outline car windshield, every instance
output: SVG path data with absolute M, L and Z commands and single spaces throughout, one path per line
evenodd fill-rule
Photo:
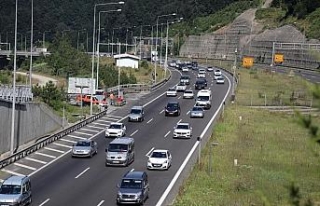
M 209 96 L 199 96 L 197 99 L 201 101 L 208 101 L 209 100 Z
M 141 180 L 127 179 L 123 179 L 121 183 L 121 187 L 120 185 L 121 188 L 132 189 L 141 189 L 142 187 L 142 182 Z
M 176 109 L 177 108 L 177 104 L 168 104 L 167 107 L 167 109 Z
M 166 152 L 153 152 L 151 156 L 153 158 L 167 158 Z
M 192 111 L 202 111 L 204 110 L 200 107 L 193 107 Z
M 10 194 L 14 195 L 16 194 L 20 194 L 21 190 L 21 186 L 17 185 L 2 185 L 0 190 L 0 194 Z
M 219 75 L 218 80 L 224 80 L 224 79 L 221 75 L 220 77 Z
M 171 88 L 167 91 L 177 91 L 173 88 Z
M 84 141 L 80 141 L 76 143 L 76 146 L 86 147 L 90 146 L 90 142 Z
M 128 149 L 128 145 L 124 144 L 109 144 L 108 151 L 113 152 L 126 152 Z
M 108 127 L 111 129 L 121 129 L 122 126 L 119 124 L 112 124 Z
M 189 76 L 181 76 L 181 79 L 189 79 Z
M 189 125 L 185 124 L 178 124 L 176 128 L 179 129 L 189 129 Z
M 190 90 L 187 90 L 183 93 L 187 93 L 192 94 L 194 92 Z
M 131 112 L 129 113 L 134 114 L 140 114 L 141 112 L 141 110 L 137 109 L 131 109 Z

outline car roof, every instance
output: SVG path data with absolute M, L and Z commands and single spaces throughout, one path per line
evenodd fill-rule
M 168 152 L 170 150 L 162 149 L 155 149 L 151 152 L 153 153 L 154 152 Z
M 142 179 L 144 174 L 146 173 L 143 171 L 137 171 L 133 170 L 135 171 L 129 171 L 129 172 L 125 174 L 123 178 L 128 179 Z
M 169 102 L 166 104 L 179 104 L 179 102 Z
M 183 122 L 179 122 L 181 123 L 177 123 L 177 125 L 191 125 L 189 123 Z
M 189 89 L 188 89 L 184 91 L 185 93 L 188 92 L 192 92 L 193 94 L 193 90 Z
M 120 138 L 115 138 L 114 140 L 109 143 L 111 144 L 128 144 L 135 141 L 133 140 L 135 139 L 128 137 L 118 137 Z
M 21 184 L 26 177 L 27 179 L 27 176 L 18 175 L 14 175 L 12 176 L 11 176 L 5 180 L 2 184 L 5 185 L 21 185 Z
M 199 108 L 203 110 L 203 107 L 199 106 L 195 106 L 192 108 Z
M 143 109 L 143 106 L 134 106 L 130 109 L 139 109 L 139 110 Z
M 113 122 L 109 125 L 123 125 L 123 123 L 119 122 Z

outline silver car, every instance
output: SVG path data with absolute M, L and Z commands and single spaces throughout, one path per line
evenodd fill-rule
M 97 154 L 98 150 L 98 147 L 96 142 L 92 140 L 80 140 L 73 146 L 72 153 L 72 157 L 91 157 L 96 154 Z
M 133 121 L 140 122 L 144 121 L 144 110 L 143 106 L 133 106 L 130 111 L 130 112 L 128 116 L 128 120 L 129 122 Z
M 203 107 L 198 106 L 194 106 L 190 112 L 190 118 L 203 118 L 204 116 L 204 111 Z

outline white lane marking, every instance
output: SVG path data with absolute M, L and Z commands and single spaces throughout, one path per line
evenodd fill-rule
M 147 124 L 151 122 L 152 120 L 153 122 L 153 118 L 151 118 L 148 122 L 147 120 Z
M 93 124 L 95 124 L 103 126 L 108 126 L 110 124 L 103 124 L 95 122 L 90 123 Z
M 199 141 L 196 141 L 194 145 L 190 151 L 180 167 L 172 179 L 170 183 L 164 192 L 161 196 L 159 200 L 156 205 L 157 206 L 161 206 L 165 200 L 167 196 L 175 184 L 181 173 L 184 169 L 192 155 L 197 148 L 199 144 Z M 213 116 L 203 131 L 200 135 L 200 139 L 202 139 L 205 134 L 214 120 L 221 109 L 229 94 L 230 93 L 231 83 L 230 79 L 227 77 L 229 84 L 228 90 L 223 100 Z
M 97 206 L 101 206 L 103 204 L 105 200 L 101 200 Z
M 76 180 L 78 178 L 90 169 L 90 167 L 87 168 L 75 177 Z
M 133 132 L 130 136 L 132 136 L 138 132 L 138 130 L 137 130 Z
M 39 152 L 35 152 L 35 154 L 47 157 L 54 159 L 57 157 L 55 156 L 46 154 Z
M 43 148 L 51 151 L 57 152 L 62 154 L 66 152 L 61 150 L 51 148 L 49 147 L 45 147 Z
M 167 137 L 171 132 L 172 131 L 168 131 L 164 136 L 165 137 Z
M 38 206 L 43 206 L 44 205 L 51 200 L 49 198 L 47 199 Z
M 161 114 L 165 111 L 163 109 L 162 112 L 161 110 L 159 114 Z
M 152 152 L 154 149 L 154 147 L 152 147 L 146 154 L 145 156 L 149 157 Z
M 69 148 L 69 149 L 73 147 L 71 146 L 62 144 L 54 142 L 53 144 L 59 146 L 67 148 Z
M 60 140 L 66 142 L 72 143 L 76 143 L 76 141 L 74 141 L 66 139 L 61 138 Z
M 86 140 L 87 138 L 82 137 L 73 135 L 68 135 L 66 136 L 70 137 L 82 140 Z
M 90 136 L 93 135 L 93 134 L 81 132 L 79 131 L 74 131 L 74 133 L 86 135 Z
M 183 120 L 181 119 L 176 123 L 178 124 Z
M 132 172 L 134 171 L 134 168 L 133 168 L 129 171 Z
M 181 99 L 181 96 L 180 96 L 176 99 Z
M 80 130 L 88 131 L 93 132 L 97 132 L 97 130 L 94 130 L 86 128 L 81 128 Z
M 15 166 L 16 164 L 16 166 L 24 168 L 35 171 L 37 169 L 33 167 L 32 167 L 22 164 L 18 163 L 14 163 Z
M 3 172 L 5 172 L 13 175 L 22 176 L 26 176 L 24 174 L 18 173 L 10 170 L 4 169 L 0 170 Z
M 43 164 L 47 164 L 47 162 L 45 161 L 40 160 L 28 157 L 27 157 L 24 159 L 31 161 Z
M 87 127 L 99 129 L 105 129 L 105 127 L 100 127 L 89 125 L 87 125 Z
M 185 114 L 187 115 L 191 112 L 189 111 Z

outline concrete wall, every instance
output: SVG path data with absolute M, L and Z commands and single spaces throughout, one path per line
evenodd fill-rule
M 62 118 L 57 116 L 45 105 L 41 103 L 29 103 L 25 104 L 16 104 L 15 121 L 15 136 L 14 134 L 15 142 L 15 148 L 23 145 L 29 142 L 34 141 L 38 138 L 47 134 L 55 131 L 62 128 Z M 0 100 L 0 123 L 1 127 L 0 138 L 0 154 L 10 151 L 11 134 L 12 102 Z

